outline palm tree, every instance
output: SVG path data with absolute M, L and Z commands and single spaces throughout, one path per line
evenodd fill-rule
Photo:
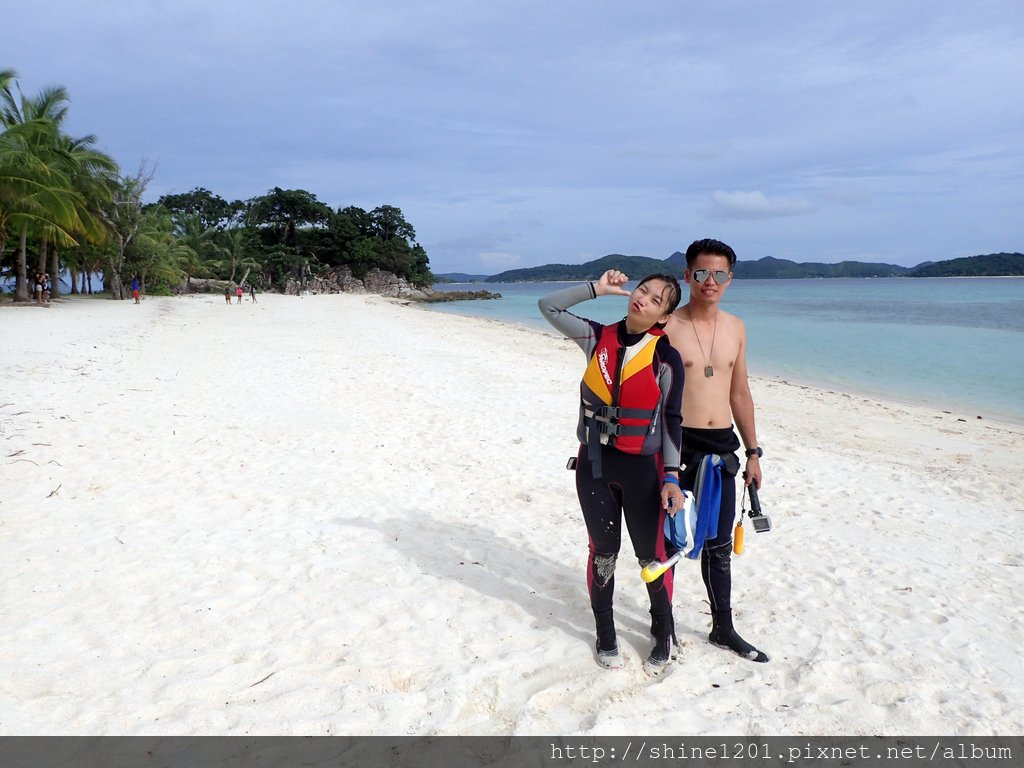
M 191 277 L 205 277 L 216 273 L 222 259 L 227 253 L 228 249 L 216 242 L 217 230 L 213 227 L 206 226 L 198 214 L 191 214 L 179 218 L 175 226 L 174 233 L 181 244 L 187 246 L 194 255 L 182 264 L 186 272 L 186 279 L 190 285 Z
M 95 136 L 75 138 L 61 134 L 58 138 L 58 148 L 66 162 L 67 174 L 80 200 L 76 209 L 83 228 L 77 234 L 80 239 L 95 244 L 102 244 L 109 239 L 110 233 L 103 216 L 103 206 L 111 201 L 112 193 L 112 181 L 116 176 L 118 166 L 111 157 L 93 148 L 96 142 Z M 51 249 L 52 256 L 51 273 L 55 276 L 52 297 L 59 295 L 59 281 L 55 278 L 60 269 L 57 248 L 55 243 Z
M 141 213 L 136 234 L 126 249 L 124 266 L 133 274 L 138 274 L 144 288 L 148 280 L 153 280 L 156 284 L 169 287 L 179 286 L 186 275 L 181 265 L 194 255 L 191 249 L 179 241 L 172 232 L 173 226 L 171 219 L 166 210 L 159 206 L 146 206 Z
M 123 283 L 123 273 L 128 255 L 135 239 L 146 231 L 149 225 L 145 217 L 142 196 L 152 176 L 152 172 L 141 166 L 134 176 L 119 176 L 109 181 L 111 196 L 110 200 L 102 205 L 103 215 L 115 247 L 111 248 L 105 271 L 113 299 L 128 298 Z
M 258 270 L 263 267 L 250 255 L 254 243 L 255 237 L 251 231 L 241 228 L 236 228 L 222 232 L 220 239 L 224 243 L 225 261 L 225 266 L 230 268 L 229 280 L 234 282 L 238 269 L 242 267 L 246 268 L 246 278 L 251 270 Z
M 19 231 L 19 249 L 16 264 L 16 301 L 27 301 L 27 240 L 30 228 L 45 234 L 47 240 L 64 246 L 77 244 L 73 232 L 87 229 L 79 214 L 83 200 L 74 187 L 66 155 L 60 151 L 59 125 L 66 114 L 67 93 L 61 88 L 45 89 L 36 99 L 16 98 L 11 87 L 15 74 L 11 69 L 0 72 L 0 161 L 0 253 L 6 245 L 7 232 Z
M 5 249 L 8 232 L 16 231 L 20 234 L 16 270 L 17 286 L 14 300 L 27 301 L 27 282 L 26 243 L 30 227 L 51 227 L 55 237 L 66 243 L 75 243 L 71 232 L 78 222 L 76 208 L 77 198 L 70 186 L 70 181 L 57 169 L 38 156 L 31 143 L 14 131 L 6 130 L 0 137 L 0 253 Z

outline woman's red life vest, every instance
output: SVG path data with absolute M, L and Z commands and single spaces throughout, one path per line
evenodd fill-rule
M 653 363 L 656 345 L 665 331 L 653 327 L 635 344 L 626 346 L 621 343 L 618 332 L 620 323 L 603 326 L 598 342 L 581 382 L 581 415 L 578 431 L 580 441 L 586 444 L 592 461 L 601 444 L 608 444 L 625 453 L 643 455 L 652 455 L 661 450 L 660 416 L 662 395 Z

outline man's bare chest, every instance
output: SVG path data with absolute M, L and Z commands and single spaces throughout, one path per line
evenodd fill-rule
M 707 331 L 702 335 L 699 330 L 687 324 L 679 324 L 670 338 L 673 345 L 680 354 L 687 377 L 701 375 L 709 378 L 716 375 L 730 376 L 735 365 L 739 350 L 739 342 L 720 329 L 716 333 Z

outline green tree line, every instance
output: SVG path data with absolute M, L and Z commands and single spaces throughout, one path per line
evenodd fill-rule
M 132 277 L 138 275 L 148 293 L 167 294 L 189 287 L 193 278 L 254 283 L 264 289 L 281 290 L 289 279 L 302 280 L 327 268 L 348 266 L 357 278 L 375 267 L 395 274 L 418 286 L 432 283 L 428 257 L 399 208 L 383 205 L 369 211 L 355 206 L 333 209 L 307 190 L 274 188 L 265 194 L 229 202 L 205 188 L 161 196 L 155 203 L 143 201 L 153 173 L 142 166 L 132 174 L 123 172 L 113 158 L 97 149 L 96 136 L 72 137 L 64 128 L 70 101 L 65 88 L 50 87 L 31 97 L 21 92 L 14 70 L 0 70 L 0 278 L 14 278 L 14 301 L 30 301 L 31 280 L 36 272 L 51 275 L 54 296 L 60 296 L 59 274 L 69 279 L 72 293 L 97 292 L 91 277 L 100 272 L 113 298 L 126 298 Z
M 769 257 L 748 261 L 737 261 L 733 272 L 738 279 L 916 277 L 995 276 L 1024 276 L 1024 255 L 1017 253 L 999 253 L 923 263 L 911 268 L 893 264 L 850 261 L 835 263 L 797 262 Z M 658 260 L 645 257 L 613 254 L 580 264 L 551 264 L 507 271 L 484 278 L 485 283 L 591 280 L 597 279 L 606 269 L 617 269 L 636 277 L 659 272 L 680 275 L 685 268 L 685 256 L 677 251 L 665 260 Z
M 980 276 L 1024 276 L 1024 253 L 1003 253 L 972 256 L 919 265 L 913 269 L 910 276 L 919 277 Z

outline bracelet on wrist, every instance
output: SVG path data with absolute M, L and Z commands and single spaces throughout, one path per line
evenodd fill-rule
M 676 485 L 678 488 L 680 485 L 679 479 L 673 476 L 666 475 L 664 479 L 663 483 L 670 483 Z

